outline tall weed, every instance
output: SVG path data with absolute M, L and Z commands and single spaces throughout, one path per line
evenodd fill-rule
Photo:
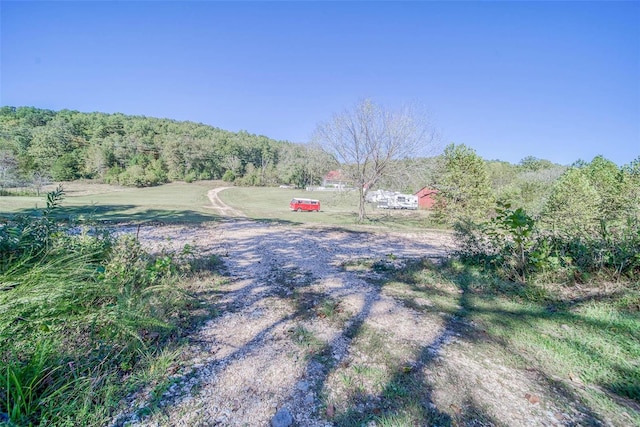
M 61 192 L 49 193 L 47 207 L 36 217 L 23 217 L 11 219 L 0 228 L 0 244 L 9 249 L 0 253 L 0 416 L 17 425 L 101 425 L 126 388 L 120 386 L 135 371 L 142 369 L 163 339 L 176 329 L 180 317 L 175 315 L 186 303 L 188 296 L 175 290 L 175 283 L 184 269 L 173 254 L 166 253 L 157 258 L 147 254 L 134 237 L 116 238 L 108 232 L 77 233 L 77 229 L 56 222 L 53 214 L 63 196 Z
M 54 363 L 53 351 L 51 341 L 37 342 L 34 352 L 26 362 L 20 362 L 18 357 L 7 361 L 5 369 L 0 372 L 0 403 L 4 408 L 9 419 L 19 425 L 26 425 L 31 423 L 34 418 L 42 417 L 42 408 L 48 407 L 71 388 L 74 384 L 59 374 L 63 367 Z

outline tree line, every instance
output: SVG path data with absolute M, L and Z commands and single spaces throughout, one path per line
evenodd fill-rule
M 223 179 L 243 185 L 266 185 L 285 183 L 302 187 L 319 183 L 322 177 L 333 165 L 332 159 L 321 150 L 313 146 L 274 140 L 265 136 L 251 134 L 245 131 L 232 132 L 199 123 L 119 114 L 87 113 L 67 110 L 55 111 L 30 107 L 5 107 L 0 108 L 0 188 L 28 182 L 35 185 L 46 180 L 65 181 L 80 179 L 96 179 L 108 183 L 132 186 L 150 186 L 176 180 Z
M 437 185 L 440 189 L 434 215 L 435 220 L 452 226 L 457 230 L 461 257 L 469 262 L 491 268 L 511 279 L 526 281 L 533 276 L 549 281 L 588 281 L 595 276 L 601 280 L 636 279 L 640 276 L 640 165 L 640 157 L 621 167 L 602 156 L 597 156 L 589 162 L 579 160 L 567 168 L 531 157 L 525 158 L 517 166 L 496 162 L 485 162 L 468 146 L 451 144 L 439 159 Z

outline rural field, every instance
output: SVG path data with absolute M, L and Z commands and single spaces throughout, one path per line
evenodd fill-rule
M 224 218 L 226 213 L 212 206 L 207 194 L 213 188 L 226 188 L 223 181 L 199 181 L 191 184 L 172 183 L 157 187 L 138 188 L 122 187 L 103 184 L 87 184 L 72 182 L 64 184 L 66 198 L 60 214 L 70 217 L 82 216 L 102 221 L 125 222 L 142 222 L 155 221 L 167 223 L 196 223 Z M 356 196 L 351 192 L 307 192 L 303 190 L 261 187 L 233 187 L 228 191 L 221 192 L 219 198 L 225 205 L 238 208 L 243 216 L 257 220 L 282 221 L 297 224 L 307 223 L 352 226 L 356 217 Z M 423 211 L 394 211 L 378 209 L 370 213 L 370 225 L 410 228 L 423 226 L 427 213 Z M 0 197 L 0 213 L 30 212 L 36 208 L 45 206 L 43 197 Z M 321 212 L 290 212 L 289 203 L 293 197 L 318 198 L 321 203 Z M 42 192 L 52 190 L 56 186 L 48 186 Z
M 120 367 L 121 388 L 112 389 L 99 410 L 86 403 L 86 417 L 73 421 L 83 425 L 208 426 L 525 426 L 640 425 L 640 309 L 637 291 L 613 282 L 603 287 L 521 284 L 501 280 L 459 262 L 451 256 L 456 244 L 451 231 L 428 228 L 426 211 L 373 211 L 365 225 L 356 225 L 357 200 L 349 193 L 311 193 L 283 188 L 226 187 L 224 182 L 198 181 L 192 184 L 176 183 L 142 189 L 75 183 L 65 185 L 66 196 L 56 211 L 57 218 L 93 221 L 136 236 L 143 248 L 155 255 L 188 253 L 194 268 L 181 274 L 174 289 L 189 296 L 191 303 L 163 310 L 163 317 L 181 317 L 184 326 L 161 339 L 150 327 L 140 332 L 142 368 Z M 0 197 L 0 217 L 28 212 L 45 204 L 42 197 Z M 292 197 L 312 197 L 321 200 L 321 212 L 289 212 L 288 203 Z M 0 398 L 8 399 L 9 393 L 0 387 Z M 7 295 L 0 308 L 9 304 Z

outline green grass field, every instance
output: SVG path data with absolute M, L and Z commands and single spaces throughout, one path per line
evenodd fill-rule
M 234 187 L 220 193 L 220 198 L 227 204 L 245 213 L 249 218 L 267 220 L 277 220 L 298 223 L 318 223 L 347 226 L 355 224 L 357 220 L 357 209 L 358 205 L 357 192 L 312 192 L 296 189 L 241 187 Z M 425 227 L 429 212 L 421 211 L 402 211 L 378 209 L 371 205 L 367 205 L 367 222 L 363 225 L 402 228 Z M 308 198 L 320 200 L 321 206 L 321 212 L 292 212 L 289 208 L 289 202 L 294 198 Z
M 303 190 L 295 189 L 240 187 L 234 187 L 220 193 L 220 198 L 227 204 L 245 213 L 248 217 L 257 219 L 291 221 L 301 223 L 330 223 L 334 224 L 353 223 L 356 217 L 357 200 L 355 193 L 309 192 Z M 289 202 L 294 198 L 311 198 L 320 200 L 321 206 L 321 212 L 292 212 L 289 208 Z
M 66 196 L 59 214 L 72 218 L 87 217 L 102 221 L 125 222 L 137 222 L 160 221 L 170 223 L 198 223 L 217 220 L 221 218 L 212 208 L 206 193 L 211 189 L 228 185 L 220 181 L 200 181 L 188 184 L 180 182 L 147 188 L 133 188 L 76 182 L 63 184 Z M 244 213 L 247 217 L 258 220 L 281 221 L 295 224 L 312 223 L 347 226 L 356 224 L 358 196 L 353 192 L 309 192 L 299 190 L 264 187 L 233 187 L 223 191 L 219 195 L 223 202 Z M 399 211 L 378 209 L 367 205 L 368 220 L 365 225 L 398 228 L 425 227 L 428 216 L 428 211 Z M 28 213 L 45 205 L 44 197 L 0 196 L 0 216 L 15 213 Z M 291 212 L 288 203 L 294 197 L 319 199 L 321 203 L 321 212 Z
M 206 192 L 217 185 L 211 182 L 200 182 L 190 184 L 182 183 L 173 183 L 157 187 L 143 188 L 129 188 L 98 184 L 64 183 L 65 197 L 59 214 L 71 217 L 91 217 L 97 220 L 120 221 L 152 221 L 197 223 L 219 219 L 210 207 Z M 36 208 L 42 208 L 46 204 L 43 197 L 5 197 L 0 197 L 0 215 L 11 213 L 27 213 Z

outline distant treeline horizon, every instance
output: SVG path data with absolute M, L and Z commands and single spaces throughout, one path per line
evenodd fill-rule
M 240 185 L 263 186 L 285 184 L 303 187 L 320 184 L 328 171 L 343 167 L 320 146 L 277 140 L 243 131 L 233 132 L 200 123 L 117 113 L 83 112 L 68 110 L 56 111 L 31 107 L 0 107 L 0 188 L 48 181 L 67 181 L 83 179 L 128 186 L 151 186 L 173 181 L 220 179 Z M 527 205 L 542 194 L 569 167 L 527 155 L 518 164 L 497 160 L 484 160 L 495 193 L 508 198 L 520 198 Z M 399 160 L 392 172 L 378 183 L 378 187 L 413 193 L 424 186 L 437 188 L 442 185 L 443 163 L 441 154 L 436 157 Z M 578 159 L 573 166 L 588 164 Z

